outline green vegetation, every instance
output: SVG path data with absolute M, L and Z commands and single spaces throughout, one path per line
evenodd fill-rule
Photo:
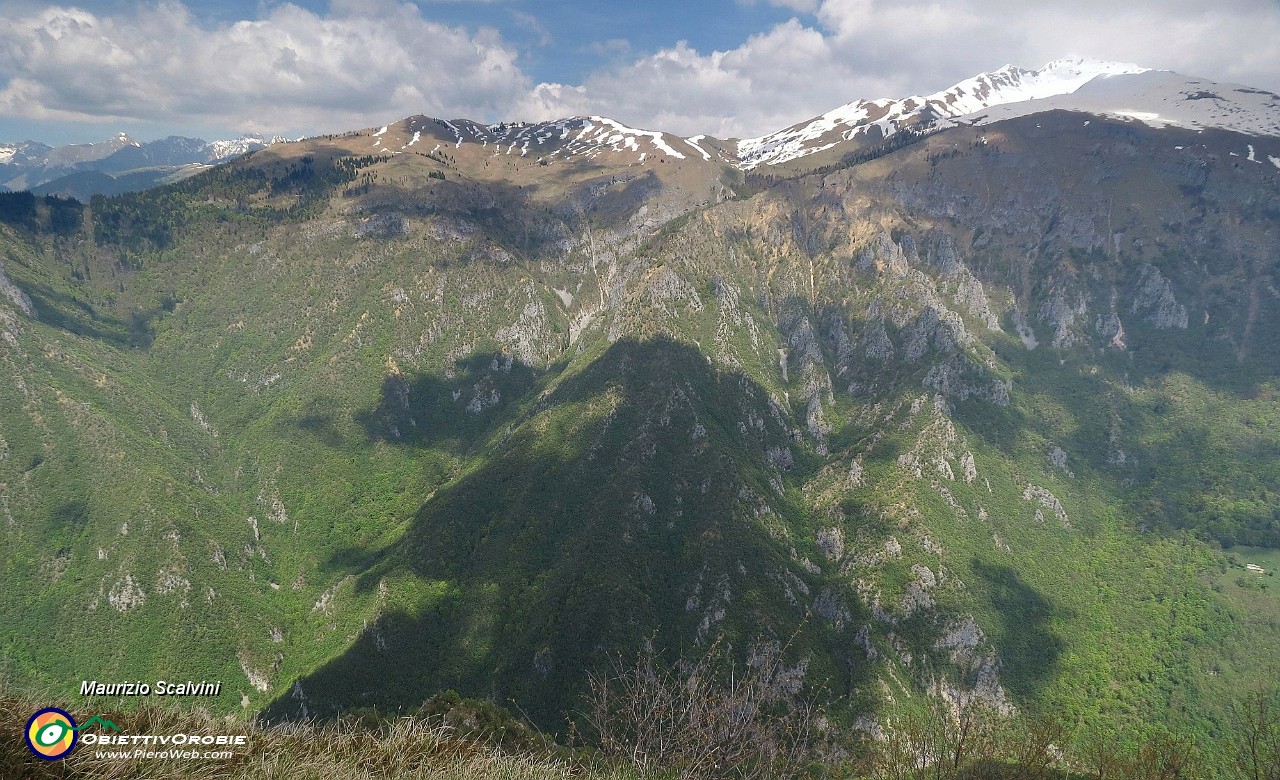
M 54 236 L 69 236 L 79 232 L 83 221 L 83 206 L 75 200 L 49 195 L 38 197 L 29 192 L 2 192 L 0 196 L 0 223 L 29 231 L 42 231 Z
M 610 661 L 652 652 L 653 680 L 674 681 L 712 646 L 728 669 L 768 657 L 791 688 L 761 699 L 776 725 L 795 712 L 821 713 L 857 773 L 933 749 L 954 735 L 937 702 L 973 702 L 986 747 L 949 753 L 951 776 L 993 776 L 1038 765 L 1050 742 L 1067 752 L 1069 769 L 1168 763 L 1192 743 L 1200 777 L 1230 776 L 1237 702 L 1274 671 L 1280 612 L 1271 576 L 1248 573 L 1238 544 L 1277 545 L 1280 429 L 1273 422 L 1277 348 L 1264 339 L 1280 315 L 1246 254 L 1265 242 L 1229 216 L 1236 178 L 1204 191 L 1224 205 L 1213 213 L 1148 162 L 1133 170 L 1165 221 L 1199 212 L 1205 242 L 1235 241 L 1237 253 L 1198 251 L 1139 212 L 1112 215 L 1115 252 L 1078 247 L 1102 222 L 1059 189 L 1052 166 L 1031 164 L 1016 135 L 982 149 L 944 133 L 721 203 L 675 200 L 690 183 L 622 170 L 549 168 L 519 185 L 490 173 L 488 158 L 362 155 L 327 138 L 292 156 L 260 153 L 158 190 L 93 201 L 81 223 L 58 201 L 16 198 L 0 239 L 0 655 L 8 675 L 67 697 L 82 679 L 222 679 L 213 715 L 277 722 L 355 717 L 382 730 L 380 741 L 332 726 L 325 739 L 386 747 L 408 738 L 379 719 L 419 711 L 434 692 L 450 690 L 420 715 L 436 719 L 472 698 L 467 722 L 521 736 L 500 755 L 518 763 L 541 729 L 563 741 L 587 735 L 616 763 L 635 745 L 636 722 L 590 736 L 582 718 L 609 679 L 635 682 Z M 970 206 L 1012 190 L 1064 206 L 1046 210 Z M 639 763 L 659 774 L 722 743 L 691 741 L 681 757 Z M 346 758 L 317 758 L 297 771 L 343 775 Z M 455 749 L 442 732 L 421 750 L 434 757 Z M 1123 203 L 1131 177 L 1104 179 Z M 1248 551 L 1271 573 L 1275 552 Z M 749 755 L 737 766 L 780 772 Z M 551 752 L 549 776 L 572 770 Z M 1008 221 L 1033 225 L 1031 245 Z M 506 723 L 506 705 L 534 726 Z

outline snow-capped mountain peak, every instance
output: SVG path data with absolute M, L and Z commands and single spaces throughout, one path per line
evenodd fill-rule
M 1038 69 L 1030 70 L 1008 65 L 991 73 L 982 74 L 960 82 L 947 90 L 924 99 L 936 108 L 939 102 L 947 107 L 945 114 L 952 117 L 974 112 L 990 106 L 1045 98 L 1074 92 L 1095 78 L 1141 73 L 1149 70 L 1137 65 L 1079 58 L 1054 60 Z
M 1112 78 L 1091 80 L 1072 92 L 1050 96 L 1037 102 L 1021 102 L 993 105 L 960 119 L 960 123 L 980 125 L 1052 110 L 1067 110 L 1143 123 L 1155 127 L 1173 126 L 1199 130 L 1215 128 L 1256 136 L 1280 136 L 1280 95 L 1242 85 L 1218 83 L 1181 75 L 1170 71 L 1146 71 Z
M 846 140 L 865 135 L 870 140 L 880 140 L 908 127 L 932 128 L 946 126 L 952 119 L 996 105 L 1042 99 L 1073 92 L 1096 78 L 1142 73 L 1149 70 L 1136 65 L 1080 58 L 1054 60 L 1035 70 L 1010 65 L 966 79 L 945 90 L 926 96 L 914 96 L 898 99 L 859 100 L 842 106 L 813 119 L 772 134 L 740 141 L 737 149 L 742 168 L 751 169 L 763 164 L 778 164 L 819 152 Z
M 286 142 L 284 138 L 276 136 L 268 138 L 262 135 L 255 134 L 242 136 L 236 139 L 220 140 L 209 142 L 206 148 L 209 162 L 222 162 L 258 149 L 261 149 L 276 143 Z
M 52 149 L 48 145 L 38 142 L 28 140 L 14 143 L 0 143 L 0 164 L 7 165 L 20 165 L 41 157 Z

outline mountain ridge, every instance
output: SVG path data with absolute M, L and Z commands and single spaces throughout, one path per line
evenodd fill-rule
M 946 89 L 929 95 L 902 98 L 860 99 L 832 110 L 818 117 L 770 134 L 739 141 L 738 152 L 742 167 L 750 169 L 763 164 L 780 164 L 829 148 L 840 141 L 864 135 L 873 141 L 882 140 L 902 129 L 919 125 L 924 129 L 946 126 L 946 121 L 999 103 L 1028 101 L 1073 92 L 1095 78 L 1145 72 L 1141 66 L 1080 58 L 1053 60 L 1040 68 L 1032 70 L 1010 65 L 965 79 Z
M 663 131 L 635 128 L 604 116 L 577 116 L 542 122 L 481 123 L 466 119 L 447 120 L 418 116 L 354 133 L 368 133 L 372 153 L 396 154 L 426 149 L 417 145 L 424 131 L 433 139 L 429 153 L 468 143 L 493 148 L 495 153 L 533 157 L 540 166 L 580 155 L 589 161 L 607 151 L 616 163 L 630 154 L 634 163 L 685 156 L 735 167 L 746 172 L 805 164 L 805 159 L 817 155 L 824 161 L 882 142 L 905 130 L 924 134 L 960 124 L 976 125 L 1053 110 L 1071 110 L 1151 124 L 1226 129 L 1249 135 L 1280 137 L 1280 96 L 1240 85 L 1222 84 L 1131 64 L 1074 57 L 1054 60 L 1034 70 L 1012 65 L 964 79 L 936 93 L 898 98 L 859 99 L 773 133 L 745 139 L 718 139 L 702 134 L 685 137 Z M 107 142 L 54 148 L 34 142 L 0 144 L 0 186 L 56 194 L 81 195 L 103 185 L 75 188 L 85 177 L 62 178 L 92 170 L 114 177 L 131 173 L 134 184 L 110 186 L 111 194 L 175 180 L 200 170 L 191 166 L 217 164 L 288 139 L 246 136 L 233 140 L 211 142 L 175 136 L 141 144 L 122 132 Z M 391 127 L 401 131 L 394 140 L 382 137 Z M 160 168 L 149 176 L 140 172 Z
M 1130 64 L 1067 57 L 1032 70 L 1011 65 L 963 80 L 931 95 L 855 101 L 773 133 L 746 139 L 718 139 L 702 134 L 686 137 L 662 131 L 634 128 L 602 116 L 581 116 L 543 122 L 508 122 L 485 124 L 462 119 L 429 120 L 449 129 L 434 140 L 432 150 L 471 143 L 495 147 L 495 153 L 533 155 L 542 165 L 579 154 L 590 160 L 606 150 L 616 155 L 630 153 L 637 164 L 667 156 L 728 164 L 746 172 L 798 166 L 816 154 L 824 161 L 883 142 L 904 130 L 927 133 L 958 125 L 980 125 L 1001 119 L 1059 110 L 1067 110 L 1152 124 L 1229 130 L 1248 135 L 1280 137 L 1280 98 L 1263 90 L 1187 77 Z M 366 130 L 375 139 L 390 128 L 404 128 L 396 144 L 371 143 L 373 150 L 392 154 L 408 150 L 418 142 L 409 135 L 425 131 L 416 118 Z M 1185 105 L 1197 101 L 1193 111 Z

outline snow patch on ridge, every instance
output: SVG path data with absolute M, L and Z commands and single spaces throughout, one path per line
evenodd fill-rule
M 687 144 L 691 146 L 701 154 L 704 160 L 710 160 L 711 158 L 709 154 L 704 149 L 697 144 L 707 136 L 700 134 L 684 139 Z
M 659 131 L 648 131 L 630 128 L 615 121 L 601 116 L 591 116 L 590 121 L 599 123 L 603 126 L 602 131 L 595 132 L 592 137 L 598 139 L 603 133 L 604 129 L 611 129 L 616 131 L 609 135 L 607 143 L 613 145 L 620 142 L 626 143 L 633 150 L 639 150 L 635 138 L 646 137 L 650 139 L 652 144 L 661 151 L 677 159 L 685 159 L 685 155 L 667 144 L 664 138 L 664 134 Z M 588 125 L 583 132 L 583 135 L 592 128 Z
M 972 124 L 981 125 L 1053 110 L 1075 111 L 1141 122 L 1153 127 L 1173 126 L 1198 130 L 1216 128 L 1257 136 L 1280 136 L 1280 95 L 1240 85 L 1218 83 L 1165 71 L 1148 71 L 1134 74 L 1122 74 L 1090 81 L 1074 92 L 1035 102 L 993 106 L 960 121 Z
M 442 120 L 446 126 L 452 130 L 456 137 L 456 141 L 455 148 L 460 147 L 463 141 L 463 137 L 461 131 L 452 123 L 446 120 Z
M 557 160 L 580 159 L 591 160 L 602 154 L 620 155 L 614 162 L 641 164 L 660 156 L 676 160 L 687 159 L 687 155 L 676 148 L 675 143 L 686 143 L 698 151 L 706 161 L 711 161 L 711 155 L 696 142 L 706 136 L 696 136 L 693 141 L 659 131 L 636 129 L 606 117 L 593 116 L 567 118 L 551 122 L 508 122 L 482 124 L 462 119 L 451 121 L 415 117 L 405 121 L 404 133 L 413 133 L 413 139 L 400 148 L 407 148 L 420 140 L 423 132 L 429 136 L 439 132 L 431 127 L 432 123 L 451 131 L 456 147 L 473 143 L 491 152 L 493 156 L 503 155 L 532 157 L 544 165 Z
M 888 137 L 905 128 L 918 124 L 933 129 L 952 125 L 954 119 L 995 105 L 1038 100 L 1073 92 L 1096 78 L 1147 72 L 1145 68 L 1131 64 L 1075 58 L 1052 61 L 1036 71 L 1008 65 L 994 72 L 982 74 L 962 81 L 947 89 L 927 96 L 913 96 L 901 99 L 860 100 L 844 105 L 814 119 L 772 134 L 740 141 L 738 147 L 741 168 L 751 169 L 763 164 L 778 164 L 812 154 L 854 137 L 865 136 L 872 140 Z

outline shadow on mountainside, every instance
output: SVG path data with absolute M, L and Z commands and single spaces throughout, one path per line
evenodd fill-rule
M 808 659 L 807 681 L 828 691 L 873 690 L 871 668 L 852 635 L 870 616 L 853 593 L 844 594 L 851 612 L 841 629 L 807 616 L 812 597 L 791 595 L 818 591 L 818 580 L 792 561 L 787 543 L 770 535 L 766 523 L 793 524 L 795 517 L 759 516 L 762 497 L 772 493 L 764 467 L 766 447 L 788 435 L 780 425 L 754 437 L 740 433 L 738 421 L 749 408 L 768 420 L 766 392 L 739 373 L 717 373 L 698 351 L 670 340 L 616 342 L 599 358 L 552 388 L 478 464 L 423 505 L 398 543 L 355 579 L 358 591 L 388 593 L 379 612 L 345 653 L 306 677 L 263 712 L 266 718 L 328 717 L 351 708 L 414 709 L 436 691 L 450 688 L 516 706 L 543 727 L 560 729 L 578 710 L 588 671 L 605 668 L 616 654 L 632 655 L 650 636 L 670 656 L 700 655 L 710 638 L 723 633 L 740 657 L 755 640 L 791 641 L 788 656 Z M 424 377 L 407 383 L 407 397 L 397 384 L 368 418 L 374 435 L 385 436 L 389 415 L 405 415 L 432 403 L 425 394 L 437 393 L 438 424 L 452 403 L 451 382 Z M 433 440 L 430 426 L 419 422 L 423 445 Z M 879 694 L 869 693 L 862 704 L 873 709 Z M 494 359 L 486 355 L 467 363 L 473 368 Z M 358 561 L 359 555 L 344 554 L 343 565 Z M 783 514 L 799 511 L 779 500 Z
M 398 373 L 387 376 L 383 382 L 378 403 L 374 409 L 356 414 L 356 418 L 372 441 L 382 441 L 408 447 L 442 448 L 458 455 L 481 445 L 485 434 L 504 422 L 511 422 L 529 393 L 537 388 L 540 379 L 533 369 L 507 354 L 491 352 L 474 354 L 457 362 L 454 375 L 446 377 L 422 374 L 412 379 Z M 326 422 L 324 417 L 309 418 L 303 424 L 325 428 Z
M 47 325 L 76 335 L 101 341 L 121 349 L 149 347 L 152 340 L 152 321 L 163 312 L 159 310 L 135 313 L 127 320 L 104 313 L 84 300 L 41 283 L 20 281 L 19 286 L 29 297 L 36 318 Z
M 987 564 L 976 558 L 972 562 L 972 568 L 979 578 L 978 588 L 989 601 L 1002 620 L 998 632 L 992 639 L 1005 672 L 1002 676 L 1004 683 L 1019 701 L 1031 701 L 1036 692 L 1056 675 L 1066 648 L 1066 642 L 1054 632 L 1050 622 L 1056 608 L 1051 602 L 1024 581 L 1012 567 L 998 564 Z
M 577 165 L 548 172 L 535 181 L 521 184 L 495 179 L 470 177 L 449 168 L 443 179 L 414 172 L 424 180 L 422 184 L 386 183 L 382 182 L 354 185 L 337 193 L 350 213 L 365 215 L 391 214 L 448 216 L 475 225 L 485 241 L 524 258 L 562 263 L 567 249 L 585 231 L 618 231 L 626 228 L 636 213 L 667 191 L 662 181 L 651 169 L 639 174 L 621 169 L 609 169 L 588 165 Z M 394 181 L 394 171 L 388 170 L 388 182 Z

